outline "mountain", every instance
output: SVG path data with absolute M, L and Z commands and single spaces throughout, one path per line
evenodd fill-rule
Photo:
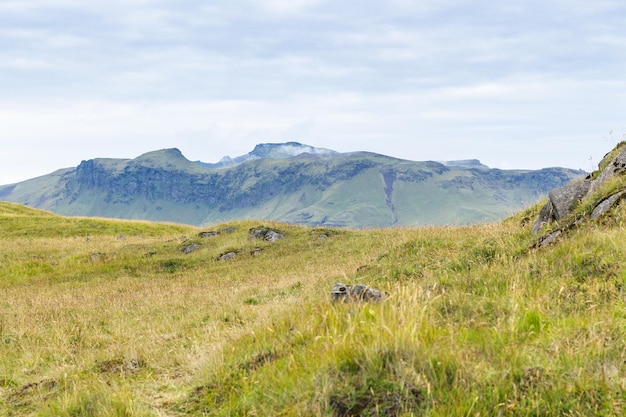
M 94 159 L 81 162 L 77 167 L 61 169 L 50 174 L 15 184 L 0 186 L 0 200 L 19 203 L 65 215 L 91 216 L 177 222 L 197 225 L 210 224 L 236 219 L 267 219 L 299 224 L 351 227 L 370 227 L 469 224 L 500 219 L 543 198 L 549 190 L 562 186 L 585 172 L 562 168 L 549 168 L 538 170 L 506 170 L 492 169 L 475 160 L 444 162 L 414 162 L 366 152 L 341 153 L 292 142 L 281 144 L 262 144 L 246 155 L 212 164 L 188 161 L 178 149 L 167 149 L 150 152 L 133 159 Z

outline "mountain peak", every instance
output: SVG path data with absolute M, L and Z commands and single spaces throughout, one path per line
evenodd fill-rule
M 318 148 L 308 145 L 302 144 L 298 142 L 288 142 L 284 143 L 265 143 L 256 145 L 253 151 L 247 155 L 263 158 L 271 158 L 276 159 L 292 157 L 305 153 L 312 154 L 335 154 L 338 152 L 323 148 Z
M 322 155 L 328 155 L 339 154 L 336 151 L 324 148 L 319 148 L 297 142 L 291 141 L 283 143 L 265 143 L 257 144 L 253 150 L 247 154 L 233 158 L 229 156 L 225 156 L 216 164 L 202 164 L 214 168 L 221 168 L 232 167 L 251 160 L 260 159 L 280 159 L 289 158 L 303 154 Z
M 133 160 L 132 163 L 137 165 L 157 167 L 175 167 L 179 169 L 183 169 L 190 166 L 193 163 L 187 159 L 178 148 L 169 148 L 148 152 L 143 154 Z
M 179 159 L 181 158 L 186 159 L 182 153 L 178 148 L 169 148 L 148 152 L 143 154 L 136 158 L 136 160 L 148 160 L 158 158 L 172 158 Z

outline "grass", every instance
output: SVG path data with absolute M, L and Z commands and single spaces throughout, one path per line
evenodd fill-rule
M 626 407 L 626 238 L 626 209 L 622 206 L 596 222 L 586 221 L 564 230 L 560 242 L 538 249 L 530 228 L 541 207 L 534 206 L 500 223 L 467 227 L 401 228 L 351 231 L 307 228 L 272 222 L 239 221 L 203 229 L 179 225 L 61 217 L 11 204 L 0 204 L 0 415 L 13 416 L 282 416 L 305 415 L 332 416 L 448 416 L 623 415 Z M 330 289 L 335 281 L 366 284 L 385 291 L 390 298 L 379 304 L 331 304 Z M 250 239 L 249 228 L 270 227 L 286 236 L 273 243 Z M 201 246 L 187 255 L 182 251 L 193 243 Z M 210 230 L 219 233 L 203 239 L 198 233 Z M 236 252 L 233 259 L 220 260 L 220 254 Z M 581 215 L 590 210 L 581 204 Z

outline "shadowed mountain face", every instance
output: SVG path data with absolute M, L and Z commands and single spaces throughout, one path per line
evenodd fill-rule
M 82 162 L 78 167 L 63 169 L 47 175 L 16 184 L 0 186 L 0 200 L 20 203 L 66 215 L 95 216 L 177 222 L 199 225 L 246 218 L 268 219 L 310 225 L 357 227 L 376 227 L 422 225 L 468 224 L 500 219 L 543 198 L 549 191 L 581 176 L 585 172 L 561 168 L 549 168 L 535 171 L 491 169 L 474 160 L 447 163 L 406 161 L 367 152 L 341 153 L 291 142 L 284 144 L 261 144 L 247 155 L 212 164 L 188 161 L 177 148 L 151 152 L 134 159 L 95 159 Z

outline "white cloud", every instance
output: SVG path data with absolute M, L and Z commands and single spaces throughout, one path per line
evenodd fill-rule
M 248 152 L 259 141 L 297 140 L 342 151 L 367 150 L 414 159 L 435 159 L 454 158 L 478 158 L 497 166 L 576 165 L 575 154 L 605 153 L 607 146 L 588 145 L 609 131 L 622 129 L 626 99 L 623 71 L 626 58 L 625 6 L 617 1 L 595 2 L 551 0 L 545 2 L 479 3 L 460 0 L 332 2 L 324 0 L 254 0 L 210 4 L 194 0 L 96 0 L 85 2 L 70 0 L 0 1 L 0 80 L 0 142 L 13 144 L 0 154 L 0 184 L 29 165 L 20 143 L 36 150 L 45 142 L 47 155 L 58 149 L 58 155 L 35 164 L 45 173 L 94 156 L 132 157 L 158 147 L 178 147 L 192 159 L 215 161 L 225 154 L 234 156 Z
M 301 13 L 305 11 L 328 1 L 329 0 L 253 0 L 257 7 L 270 12 L 283 15 L 288 14 Z
M 294 140 L 342 151 L 367 150 L 413 160 L 435 160 L 477 158 L 495 167 L 539 168 L 545 166 L 563 166 L 590 169 L 584 165 L 589 157 L 598 160 L 611 145 L 597 146 L 602 136 L 611 129 L 622 129 L 625 84 L 600 81 L 591 83 L 574 80 L 542 79 L 511 79 L 506 82 L 482 84 L 459 88 L 441 87 L 414 93 L 388 93 L 380 94 L 358 93 L 300 94 L 273 100 L 148 100 L 131 102 L 66 100 L 45 102 L 35 106 L 31 103 L 2 102 L 0 106 L 0 136 L 36 149 L 40 141 L 55 145 L 58 157 L 40 166 L 42 174 L 61 167 L 76 165 L 82 159 L 97 157 L 133 157 L 154 149 L 177 147 L 190 159 L 215 162 L 225 155 L 235 156 L 249 152 L 256 143 Z M 15 161 L 0 161 L 1 166 L 10 167 Z M 603 116 L 587 117 L 592 111 L 599 111 Z M 0 158 L 14 159 L 10 154 L 3 154 Z M 8 182 L 0 177 L 0 184 Z

